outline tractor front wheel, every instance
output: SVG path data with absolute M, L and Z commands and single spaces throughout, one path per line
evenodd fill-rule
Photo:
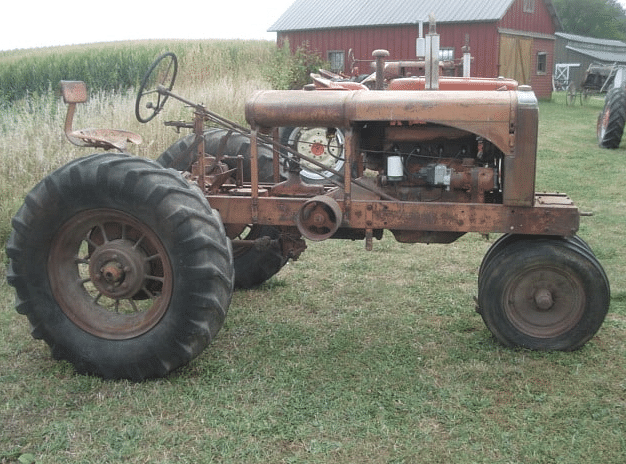
M 232 251 L 218 213 L 211 209 L 200 191 L 175 171 L 165 169 L 150 160 L 111 154 L 98 154 L 76 160 L 50 174 L 31 191 L 13 220 L 13 229 L 7 247 L 10 263 L 8 279 L 17 292 L 17 311 L 28 316 L 34 337 L 45 340 L 50 347 L 54 358 L 68 360 L 80 372 L 108 378 L 127 378 L 135 380 L 163 376 L 197 356 L 217 334 L 223 324 L 232 295 L 234 275 Z
M 243 179 L 247 182 L 251 181 L 250 140 L 248 136 L 219 128 L 206 129 L 203 135 L 204 139 L 204 152 L 213 156 L 220 155 L 229 157 L 223 161 L 232 169 L 237 167 L 236 156 L 241 156 L 243 160 Z M 190 134 L 178 140 L 162 153 L 156 161 L 164 167 L 184 171 L 189 171 L 192 165 L 198 158 L 198 148 L 194 146 L 195 134 Z M 273 182 L 273 155 L 272 148 L 259 142 L 258 150 L 259 182 L 268 183 Z
M 581 240 L 573 238 L 518 237 L 494 244 L 495 250 L 481 268 L 478 299 L 479 311 L 487 326 L 498 340 L 508 346 L 518 346 L 540 350 L 573 350 L 582 346 L 597 332 L 607 313 L 610 300 L 610 290 L 606 274 L 588 246 Z

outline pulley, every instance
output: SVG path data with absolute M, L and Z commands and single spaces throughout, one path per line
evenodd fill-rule
M 333 198 L 326 196 L 316 196 L 303 204 L 298 213 L 297 222 L 298 229 L 303 236 L 311 240 L 318 241 L 324 240 L 331 237 L 338 230 L 342 220 L 342 211 L 338 203 Z

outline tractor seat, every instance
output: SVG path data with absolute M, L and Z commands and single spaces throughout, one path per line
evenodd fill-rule
M 128 131 L 109 129 L 93 129 L 93 128 L 77 130 L 72 129 L 73 119 L 77 103 L 84 103 L 87 99 L 87 93 L 86 84 L 81 81 L 60 81 L 60 90 L 65 103 L 68 104 L 68 109 L 65 124 L 65 135 L 72 144 L 82 147 L 102 148 L 106 150 L 117 149 L 115 150 L 124 151 L 129 143 L 137 144 L 141 144 L 143 138 L 139 135 Z

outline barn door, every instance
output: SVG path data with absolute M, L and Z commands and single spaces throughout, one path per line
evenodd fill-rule
M 515 36 L 500 35 L 500 52 L 499 56 L 500 70 L 499 74 L 502 76 L 515 79 L 521 84 L 531 84 L 531 78 L 532 46 L 533 43 L 531 38 Z

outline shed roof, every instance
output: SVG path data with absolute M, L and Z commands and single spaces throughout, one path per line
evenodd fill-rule
M 590 57 L 595 60 L 602 62 L 609 63 L 626 63 L 626 52 L 614 52 L 602 50 L 595 50 L 587 48 L 580 48 L 568 45 L 566 48 L 573 51 Z
M 561 32 L 556 32 L 555 36 L 562 38 L 570 42 L 579 42 L 585 44 L 592 45 L 597 45 L 605 47 L 626 47 L 626 43 L 618 40 L 602 39 L 595 38 L 573 34 Z
M 618 40 L 605 39 L 601 39 L 589 37 L 566 33 L 556 32 L 556 36 L 567 41 L 566 48 L 577 53 L 590 57 L 594 60 L 607 63 L 617 62 L 622 63 L 626 63 L 626 43 Z
M 437 22 L 491 22 L 500 20 L 515 0 L 334 0 L 330 2 L 326 0 L 296 0 L 267 31 L 279 31 L 342 28 L 350 27 L 415 24 L 421 21 L 427 22 L 429 13 L 434 13 Z M 548 0 L 549 8 L 553 10 L 550 0 Z

